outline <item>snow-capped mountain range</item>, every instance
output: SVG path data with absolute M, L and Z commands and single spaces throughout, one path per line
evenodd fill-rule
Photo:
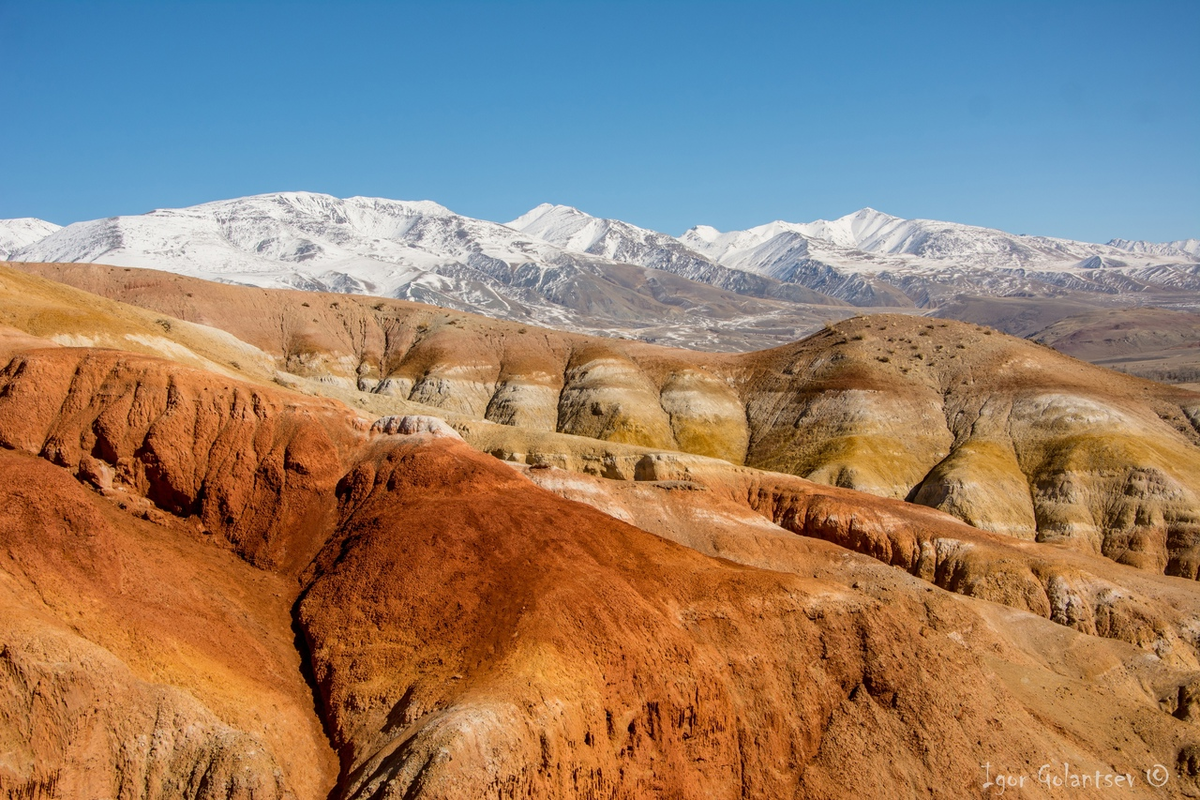
M 1200 258 L 1200 239 L 1190 238 L 1164 243 L 1154 243 L 1143 241 L 1132 241 L 1121 239 L 1110 240 L 1109 245 L 1129 252 L 1171 257 L 1177 257 L 1184 254 Z
M 387 295 L 562 328 L 631 335 L 678 344 L 736 349 L 788 341 L 829 318 L 852 314 L 850 306 L 928 309 L 959 295 L 1055 297 L 1066 294 L 1132 302 L 1152 296 L 1186 306 L 1200 299 L 1200 242 L 1194 239 L 1165 243 L 1112 241 L 1105 245 L 1023 235 L 947 222 L 901 219 L 868 208 L 835 220 L 804 223 L 774 222 L 746 230 L 722 233 L 708 226 L 696 226 L 678 238 L 557 205 L 543 204 L 505 225 L 461 216 L 435 203 L 287 192 L 58 226 L 35 219 L 0 220 L 0 257 L 15 261 L 89 262 L 161 269 L 204 278 L 257 285 Z
M 278 193 L 71 224 L 7 254 L 14 261 L 88 262 L 161 269 L 202 278 L 262 286 L 365 293 L 397 297 L 553 327 L 605 334 L 630 335 L 671 344 L 737 349 L 787 341 L 830 318 L 844 315 L 837 301 L 801 287 L 726 268 L 696 255 L 697 265 L 680 264 L 681 270 L 696 268 L 702 279 L 569 250 L 505 225 L 458 215 L 435 203 L 354 197 L 345 200 L 313 193 Z
M 1103 245 L 1049 237 L 1016 235 L 997 230 L 933 220 L 907 220 L 867 208 L 838 219 L 801 223 L 777 221 L 741 231 L 721 232 L 709 226 L 695 226 L 676 239 L 611 220 L 596 219 L 569 207 L 543 205 L 511 222 L 511 226 L 577 252 L 601 252 L 637 262 L 672 268 L 663 258 L 668 253 L 671 265 L 699 255 L 721 266 L 803 286 L 859 306 L 934 306 L 958 294 L 1055 296 L 1065 291 L 1111 295 L 1121 292 L 1173 291 L 1200 292 L 1200 249 L 1194 239 L 1163 244 L 1115 239 Z

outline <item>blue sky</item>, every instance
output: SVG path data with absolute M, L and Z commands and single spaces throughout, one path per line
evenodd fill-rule
M 0 0 L 0 217 L 35 216 L 61 223 L 280 190 L 435 200 L 461 213 L 505 222 L 540 202 L 557 202 L 675 234 L 699 222 L 728 230 L 780 219 L 834 218 L 867 205 L 899 216 L 946 219 L 1028 233 L 1101 241 L 1118 236 L 1162 241 L 1200 235 L 1200 2 L 713 3 L 709 2 L 71 3 Z

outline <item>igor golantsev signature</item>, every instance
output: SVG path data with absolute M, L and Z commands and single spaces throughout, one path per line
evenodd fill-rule
M 1132 788 L 1142 779 L 1151 787 L 1162 787 L 1170 780 L 1170 774 L 1166 767 L 1158 764 L 1144 770 L 1142 774 L 1099 771 L 1081 772 L 1068 762 L 1047 763 L 1042 765 L 1035 774 L 1000 771 L 989 762 L 980 766 L 984 773 L 983 790 L 991 789 L 996 796 L 1002 794 L 1008 789 L 1018 789 L 1037 784 L 1045 788 L 1066 790 L 1081 789 L 1095 790 Z

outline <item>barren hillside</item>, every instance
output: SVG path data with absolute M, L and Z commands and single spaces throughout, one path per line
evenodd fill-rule
M 698 459 L 688 481 L 606 482 L 552 469 L 520 471 L 468 447 L 432 417 L 371 422 L 337 403 L 242 383 L 149 357 L 108 350 L 48 347 L 12 334 L 0 383 L 1 534 L 5 545 L 4 739 L 17 749 L 0 774 L 9 797 L 99 795 L 225 797 L 847 797 L 878 791 L 952 798 L 977 791 L 984 760 L 1033 774 L 1049 752 L 1083 769 L 1141 773 L 1149 764 L 1171 764 L 1170 796 L 1183 796 L 1192 784 L 1198 644 L 1190 624 L 1198 609 L 1191 585 L 1047 545 L 1013 543 L 906 504 Z M 605 514 L 557 494 L 587 495 Z M 1134 796 L 1163 796 L 1141 782 Z
M 1200 571 L 1200 395 L 1104 370 L 981 326 L 892 314 L 848 319 L 796 344 L 746 355 L 710 354 L 555 332 L 400 301 L 218 285 L 165 273 L 88 265 L 19 265 L 24 269 L 160 313 L 227 331 L 275 360 L 277 380 L 335 396 L 378 414 L 433 409 L 476 438 L 486 435 L 471 419 L 520 427 L 519 442 L 485 448 L 510 460 L 567 464 L 580 444 L 543 435 L 561 433 L 661 452 L 685 452 L 930 505 L 978 527 L 1019 538 L 1062 542 L 1146 569 L 1189 577 Z M 600 474 L 621 475 L 618 458 L 600 456 L 589 469 Z

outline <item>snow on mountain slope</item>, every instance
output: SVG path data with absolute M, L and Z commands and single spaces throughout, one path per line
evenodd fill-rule
M 867 208 L 837 219 L 800 223 L 778 221 L 741 231 L 723 232 L 697 225 L 678 239 L 617 220 L 597 218 L 567 206 L 543 204 L 505 225 L 461 216 L 435 203 L 292 192 L 256 196 L 79 223 L 61 229 L 32 219 L 0 222 L 14 243 L 4 255 L 14 260 L 94 262 L 165 269 L 199 277 L 257 285 L 386 295 L 566 329 L 626 335 L 681 345 L 740 350 L 781 343 L 848 312 L 844 305 L 932 310 L 961 296 L 1071 300 L 1088 306 L 1150 304 L 1200 308 L 1200 243 L 1193 239 L 1163 244 L 1117 240 L 1101 245 L 930 220 L 907 220 Z
M 12 254 L 13 260 L 87 262 L 162 269 L 193 276 L 262 286 L 365 293 L 404 298 L 499 317 L 571 329 L 610 332 L 670 325 L 675 329 L 660 334 L 676 343 L 713 345 L 712 327 L 743 325 L 751 334 L 732 338 L 754 347 L 783 342 L 830 317 L 787 302 L 751 299 L 713 287 L 716 281 L 693 280 L 595 255 L 570 252 L 547 241 L 497 223 L 460 216 L 435 203 L 356 197 L 344 200 L 321 194 L 289 192 L 215 202 L 182 209 L 162 209 L 138 216 L 116 217 L 72 224 Z M 710 272 L 740 276 L 749 284 L 766 284 L 763 277 L 734 272 L 695 257 Z M 663 236 L 678 252 L 686 250 L 676 240 Z M 742 293 L 766 298 L 767 291 Z M 752 332 L 756 326 L 768 332 L 760 336 Z M 820 296 L 818 302 L 837 303 Z
M 511 228 L 552 243 L 569 251 L 597 255 L 614 260 L 652 266 L 678 259 L 688 259 L 708 265 L 712 263 L 698 253 L 691 252 L 674 237 L 634 226 L 619 220 L 597 218 L 569 206 L 542 204 L 507 224 Z
M 13 219 L 0 220 L 0 259 L 7 259 L 11 253 L 15 252 L 42 239 L 61 228 L 59 225 L 35 218 L 19 218 Z
M 821 220 L 798 226 L 801 232 L 810 237 L 826 240 L 838 246 L 867 252 L 894 255 L 910 255 L 933 259 L 972 260 L 978 265 L 1006 267 L 1025 266 L 1048 261 L 1077 260 L 1097 254 L 1096 246 L 1055 238 L 1019 236 L 996 230 L 948 222 L 921 219 L 909 220 L 895 217 L 867 207 L 855 213 L 832 221 Z
M 898 291 L 917 305 L 929 306 L 961 293 L 1001 296 L 1019 294 L 1046 296 L 1065 291 L 1107 294 L 1165 289 L 1200 292 L 1200 258 L 1183 247 L 1155 246 L 1124 248 L 1048 237 L 1016 235 L 992 229 L 931 220 L 906 220 L 867 208 L 835 220 L 797 223 L 778 221 L 741 231 L 723 233 L 710 226 L 697 226 L 679 237 L 684 244 L 723 265 L 804 285 L 856 304 L 874 304 Z
M 542 203 L 516 219 L 506 223 L 507 226 L 552 242 L 576 252 L 591 252 L 605 238 L 614 221 L 592 217 L 570 206 Z M 606 249 L 601 245 L 600 250 Z
M 1200 239 L 1192 238 L 1163 243 L 1156 243 L 1138 240 L 1113 239 L 1108 244 L 1113 247 L 1130 252 L 1160 256 L 1177 256 L 1184 254 L 1200 258 Z
M 810 238 L 799 229 L 803 226 L 781 222 L 774 222 L 743 231 L 721 233 L 708 226 L 691 229 L 681 237 L 681 241 L 718 262 L 734 268 L 767 275 L 774 275 L 784 270 L 788 262 L 808 257 Z
M 506 225 L 574 253 L 589 254 L 669 272 L 737 293 L 757 297 L 771 297 L 806 303 L 837 304 L 836 300 L 814 291 L 801 292 L 797 284 L 786 285 L 763 273 L 768 280 L 741 268 L 731 269 L 692 249 L 675 237 L 635 226 L 619 220 L 599 218 L 565 205 L 541 204 Z
M 522 262 L 539 255 L 537 245 L 526 251 L 504 226 L 461 217 L 436 203 L 354 198 L 345 200 L 310 193 L 280 193 L 209 203 L 189 208 L 156 210 L 141 216 L 114 217 L 73 224 L 22 250 L 18 256 L 26 260 L 79 261 L 150 267 L 161 265 L 190 274 L 223 276 L 230 280 L 293 286 L 297 273 L 309 275 L 342 272 L 385 293 L 394 292 L 421 273 L 446 264 L 469 261 L 472 256 L 486 255 Z
M 906 220 L 868 208 L 859 211 L 832 221 L 823 220 L 807 223 L 774 222 L 742 231 L 722 233 L 709 226 L 699 226 L 688 231 L 679 239 L 699 252 L 727 265 L 755 262 L 747 255 L 773 239 L 799 235 L 810 241 L 814 251 L 836 260 L 862 258 L 853 252 L 897 256 L 912 256 L 931 262 L 952 260 L 963 266 L 1023 268 L 1073 264 L 1095 256 L 1118 259 L 1130 252 L 1144 252 L 1156 256 L 1181 256 L 1186 260 L 1191 253 L 1183 241 L 1164 246 L 1149 246 L 1145 243 L 1127 243 L 1130 247 L 1118 246 L 1119 239 L 1106 246 L 1051 237 L 1016 235 L 993 229 L 933 220 Z M 907 259 L 905 263 L 919 265 L 918 261 Z
M 690 250 L 677 239 L 668 235 L 640 228 L 618 220 L 597 218 L 569 206 L 542 204 L 507 224 L 510 228 L 552 244 L 569 252 L 594 255 L 613 260 L 660 269 L 690 277 L 726 270 L 698 253 Z

